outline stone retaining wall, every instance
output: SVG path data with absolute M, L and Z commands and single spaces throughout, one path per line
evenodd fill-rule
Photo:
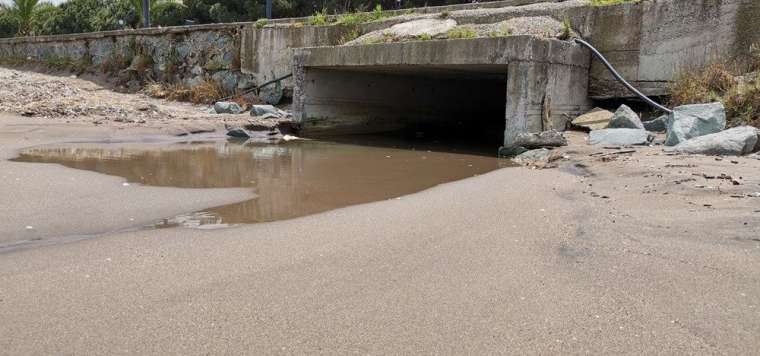
M 183 83 L 191 87 L 207 79 L 217 80 L 226 90 L 233 90 L 248 78 L 240 73 L 240 34 L 243 24 L 217 24 L 213 25 L 187 26 L 165 28 L 115 31 L 70 35 L 4 39 L 0 40 L 0 59 L 12 60 L 16 63 L 43 63 L 55 66 L 69 66 L 108 73 L 113 77 L 121 77 L 126 82 L 139 79 Z

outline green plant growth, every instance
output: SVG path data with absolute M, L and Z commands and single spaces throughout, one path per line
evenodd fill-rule
M 448 11 L 444 11 L 439 14 L 439 18 L 444 19 L 448 18 L 450 14 L 449 13 Z
M 591 5 L 594 6 L 603 6 L 616 5 L 624 3 L 634 2 L 638 2 L 641 0 L 591 0 Z
M 569 40 L 572 35 L 572 26 L 570 21 L 568 17 L 563 18 L 562 26 L 562 30 L 558 38 L 558 39 L 563 40 Z
M 449 39 L 465 39 L 474 38 L 478 35 L 473 29 L 466 27 L 456 27 L 446 33 Z
M 429 41 L 433 39 L 433 38 L 430 34 L 426 33 L 423 33 L 417 37 L 418 40 L 423 41 Z
M 679 73 L 668 88 L 671 106 L 719 101 L 725 105 L 729 127 L 747 124 L 760 128 L 760 51 L 755 50 L 746 58 L 736 59 L 712 64 L 698 70 L 687 70 Z
M 1 4 L 0 9 L 15 19 L 18 27 L 17 31 L 19 35 L 28 35 L 31 31 L 32 20 L 35 12 L 39 4 L 39 0 L 12 0 L 9 5 Z
M 328 9 L 324 8 L 321 10 L 316 12 L 311 16 L 310 16 L 308 20 L 308 24 L 314 26 L 323 26 L 328 24 L 328 17 L 327 10 Z
M 255 27 L 258 29 L 260 29 L 264 27 L 268 24 L 268 20 L 266 19 L 258 19 L 255 23 Z

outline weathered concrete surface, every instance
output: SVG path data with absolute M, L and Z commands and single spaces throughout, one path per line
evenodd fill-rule
M 294 77 L 296 83 L 293 106 L 294 116 L 304 134 L 336 131 L 367 132 L 388 130 L 420 121 L 448 119 L 457 120 L 473 120 L 483 108 L 492 113 L 494 103 L 504 104 L 506 108 L 497 108 L 499 125 L 504 120 L 504 146 L 509 146 L 517 133 L 542 131 L 551 128 L 563 129 L 568 118 L 589 108 L 586 93 L 589 53 L 578 46 L 568 42 L 525 36 L 399 43 L 357 46 L 306 48 L 295 51 Z M 492 93 L 504 93 L 502 100 L 491 99 Z
M 607 57 L 626 79 L 630 80 L 647 95 L 661 95 L 666 93 L 666 84 L 680 71 L 702 66 L 716 60 L 748 54 L 751 43 L 758 43 L 760 39 L 760 28 L 754 22 L 760 15 L 760 2 L 753 0 L 658 0 L 595 8 L 592 20 L 572 16 L 574 25 L 584 24 L 587 29 L 584 34 Z M 595 61 L 591 68 L 590 96 L 598 98 L 607 98 L 632 96 L 622 86 L 618 84 L 601 64 Z
M 75 63 L 97 72 L 115 72 L 126 68 L 136 56 L 145 56 L 153 80 L 184 83 L 190 86 L 201 81 L 214 78 L 224 85 L 234 87 L 242 77 L 239 72 L 240 66 L 240 34 L 241 24 L 214 24 L 210 25 L 185 26 L 114 31 L 80 34 L 0 39 L 0 58 L 46 63 L 58 61 Z
M 305 18 L 277 19 L 260 29 L 253 23 L 205 25 L 30 38 L 0 39 L 0 57 L 26 55 L 40 61 L 51 55 L 77 59 L 90 52 L 94 63 L 112 53 L 111 48 L 125 48 L 131 38 L 144 39 L 155 60 L 154 69 L 159 75 L 166 72 L 167 62 L 161 58 L 172 57 L 172 43 L 180 54 L 187 53 L 183 40 L 192 33 L 225 32 L 235 33 L 224 44 L 198 34 L 190 47 L 195 53 L 221 53 L 221 60 L 205 58 L 198 66 L 183 58 L 180 63 L 188 62 L 181 68 L 185 73 L 197 67 L 206 72 L 205 63 L 211 61 L 210 71 L 242 69 L 259 83 L 287 73 L 292 65 L 291 50 L 295 48 L 339 45 L 363 34 L 415 19 L 436 18 L 444 11 L 459 24 L 492 24 L 520 17 L 549 16 L 560 21 L 567 18 L 578 33 L 597 47 L 627 79 L 648 95 L 665 95 L 667 82 L 681 70 L 703 65 L 721 57 L 746 55 L 751 44 L 760 42 L 760 27 L 754 25 L 754 19 L 760 18 L 760 3 L 753 0 L 654 0 L 600 7 L 590 6 L 587 0 L 506 0 L 495 2 L 434 7 L 388 12 L 396 16 L 357 25 L 307 26 Z M 592 61 L 588 95 L 594 98 L 632 97 L 630 93 L 616 82 L 598 61 Z M 198 75 L 186 74 L 181 79 L 196 83 Z M 285 80 L 286 89 L 292 87 L 292 79 Z M 154 46 L 151 42 L 163 42 Z

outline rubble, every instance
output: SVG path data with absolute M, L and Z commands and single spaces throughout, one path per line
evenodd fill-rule
M 555 130 L 549 130 L 538 133 L 521 133 L 516 136 L 514 143 L 515 146 L 521 146 L 528 149 L 546 147 L 552 147 L 567 146 L 567 140 L 562 133 Z

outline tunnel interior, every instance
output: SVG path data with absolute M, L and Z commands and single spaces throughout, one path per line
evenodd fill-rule
M 469 146 L 487 148 L 492 154 L 502 144 L 505 125 L 505 114 L 507 83 L 507 67 L 503 65 L 488 65 L 450 66 L 372 66 L 329 68 L 309 68 L 304 75 L 304 115 L 301 123 L 304 136 L 321 137 L 340 137 L 371 134 L 375 135 L 381 134 L 414 141 L 436 143 L 440 147 L 464 147 Z

